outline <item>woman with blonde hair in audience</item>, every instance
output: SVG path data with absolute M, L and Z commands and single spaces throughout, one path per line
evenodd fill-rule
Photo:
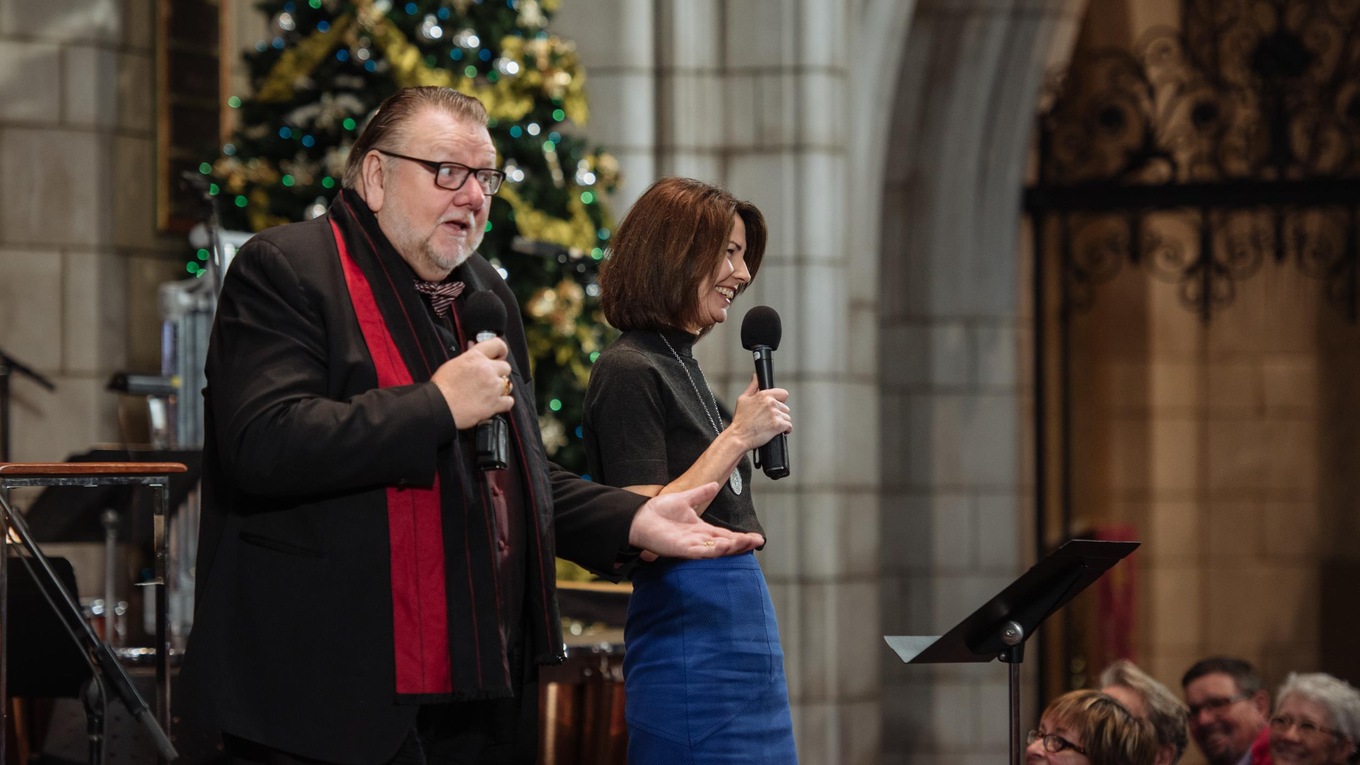
M 1039 729 L 1030 731 L 1027 741 L 1025 765 L 1152 765 L 1156 754 L 1156 737 L 1150 723 L 1132 714 L 1122 703 L 1107 694 L 1092 690 L 1077 690 L 1064 694 L 1049 704 L 1041 716 Z
M 1344 681 L 1324 673 L 1291 673 L 1277 692 L 1274 716 L 1270 718 L 1270 751 L 1274 765 L 1344 765 L 1357 761 L 1357 744 L 1360 740 L 1360 691 Z

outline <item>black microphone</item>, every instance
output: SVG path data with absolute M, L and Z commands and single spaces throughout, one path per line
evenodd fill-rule
M 777 350 L 782 336 L 782 329 L 779 314 L 769 306 L 755 306 L 746 313 L 741 328 L 741 341 L 744 348 L 753 352 L 758 388 L 763 390 L 775 387 L 772 357 L 773 351 Z M 784 478 L 790 474 L 787 440 L 787 434 L 781 432 L 765 445 L 758 448 L 756 465 L 771 479 Z
M 504 303 L 490 290 L 482 290 L 470 294 L 459 314 L 474 342 L 481 342 L 503 335 L 507 318 Z M 475 430 L 475 449 L 478 467 L 483 470 L 506 469 L 509 450 L 508 423 L 504 417 L 498 414 L 478 424 Z

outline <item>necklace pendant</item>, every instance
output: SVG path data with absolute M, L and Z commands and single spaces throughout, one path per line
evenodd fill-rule
M 708 410 L 706 402 L 694 378 L 676 350 L 663 333 L 658 333 L 689 381 L 701 407 L 716 435 L 721 435 L 722 430 L 721 409 L 710 388 L 710 398 L 713 403 L 714 411 L 718 416 L 718 420 L 714 421 Z M 743 481 L 739 471 L 740 464 L 732 470 L 727 483 L 736 496 L 743 492 Z

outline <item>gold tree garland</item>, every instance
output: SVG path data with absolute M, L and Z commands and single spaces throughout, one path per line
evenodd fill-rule
M 496 195 L 510 204 L 515 213 L 515 223 L 521 234 L 530 240 L 548 242 L 565 248 L 575 257 L 580 257 L 591 250 L 597 240 L 597 230 L 578 194 L 572 194 L 568 204 L 570 218 L 564 219 L 552 216 L 524 201 L 515 189 L 506 184 Z
M 343 43 L 356 43 L 361 35 L 368 35 L 391 67 L 393 78 L 399 87 L 428 85 L 453 88 L 478 98 L 494 120 L 518 121 L 532 109 L 535 93 L 539 92 L 560 103 L 568 119 L 582 125 L 589 119 L 584 87 L 585 78 L 573 45 L 556 37 L 529 40 L 510 35 L 501 40 L 502 56 L 520 63 L 521 74 L 484 85 L 467 76 L 427 65 L 418 48 L 369 0 L 356 0 L 357 13 L 341 15 L 326 31 L 318 31 L 284 53 L 258 88 L 257 98 L 264 102 L 283 102 L 293 99 L 296 87 L 328 56 Z
M 554 36 L 532 39 L 509 35 L 501 40 L 503 57 L 520 63 L 520 74 L 485 84 L 467 76 L 427 65 L 418 48 L 369 0 L 356 0 L 357 13 L 340 15 L 327 30 L 315 32 L 283 53 L 257 89 L 257 98 L 264 102 L 284 102 L 294 99 L 298 85 L 307 81 L 316 67 L 340 45 L 359 45 L 360 37 L 367 35 L 391 68 L 392 77 L 399 87 L 428 85 L 454 88 L 479 98 L 493 119 L 514 122 L 524 117 L 533 108 L 536 94 L 542 93 L 561 105 L 567 119 L 579 125 L 586 122 L 589 114 L 584 87 L 585 77 L 573 45 Z M 508 185 L 498 194 L 514 208 L 516 225 L 526 238 L 561 245 L 578 257 L 590 251 L 596 242 L 596 228 L 578 194 L 569 197 L 569 219 L 558 218 L 528 204 Z M 246 163 L 225 156 L 213 168 L 229 192 L 242 195 L 250 185 L 258 187 L 249 193 L 251 227 L 257 230 L 287 222 L 286 218 L 268 213 L 267 197 L 257 188 L 277 183 L 282 173 L 257 159 Z M 603 153 L 587 160 L 600 171 L 601 187 L 610 187 L 617 180 L 616 161 Z M 543 2 L 542 6 L 550 12 L 557 3 Z

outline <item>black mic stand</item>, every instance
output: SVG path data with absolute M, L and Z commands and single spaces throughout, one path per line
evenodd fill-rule
M 946 663 L 989 662 L 996 658 L 1009 665 L 1009 731 L 1010 763 L 1021 765 L 1024 750 L 1020 745 L 1020 666 L 1024 653 L 1024 643 L 1043 621 L 1139 546 L 1140 542 L 1080 540 L 1071 540 L 1046 557 L 943 636 L 885 636 L 886 641 L 905 663 Z
M 180 187 L 195 199 L 195 216 L 203 225 L 208 238 L 209 262 L 209 282 L 211 286 L 211 294 L 215 297 L 220 291 L 226 265 L 222 247 L 220 219 L 217 205 L 218 199 L 211 191 L 211 178 L 194 171 L 183 171 L 180 177 Z
M 21 363 L 0 349 L 0 463 L 10 462 L 10 437 L 11 427 L 10 404 L 10 375 L 15 372 L 25 375 L 50 391 L 55 391 L 55 385 L 42 375 Z
M 108 644 L 100 640 L 84 617 L 79 605 L 59 579 L 50 562 L 33 539 L 22 516 L 14 511 L 0 493 L 0 529 L 11 529 L 17 534 L 23 546 L 29 553 L 28 557 L 18 556 L 28 569 L 43 596 L 55 611 L 67 632 L 82 650 L 92 670 L 92 677 L 82 693 L 82 700 L 86 709 L 89 740 L 89 765 L 104 765 L 104 735 L 109 689 L 110 685 L 128 711 L 144 728 L 165 761 L 173 761 L 179 756 L 173 745 L 133 686 L 131 679 L 113 655 Z

